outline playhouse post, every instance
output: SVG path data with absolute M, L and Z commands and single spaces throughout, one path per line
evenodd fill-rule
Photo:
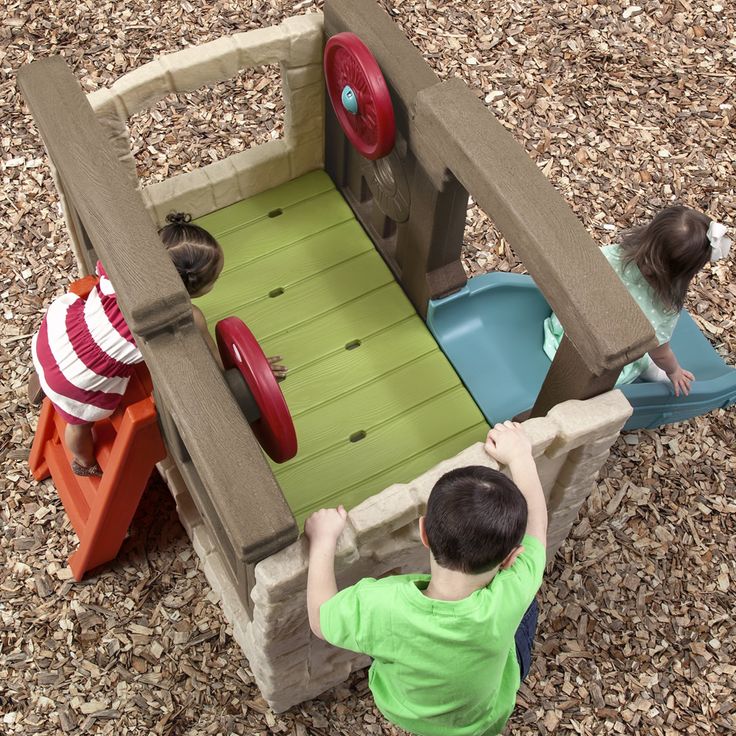
M 621 368 L 605 369 L 598 374 L 593 373 L 584 362 L 569 338 L 565 334 L 550 368 L 531 412 L 531 417 L 545 416 L 554 406 L 570 399 L 586 399 L 603 393 L 613 388 Z

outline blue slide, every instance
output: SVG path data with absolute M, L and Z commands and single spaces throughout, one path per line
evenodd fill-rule
M 443 299 L 430 301 L 427 324 L 490 424 L 506 420 L 532 407 L 550 365 L 549 360 L 543 350 L 543 321 L 552 311 L 530 276 L 509 273 L 493 272 L 471 278 L 463 289 Z M 683 366 L 694 373 L 696 378 L 689 396 L 675 397 L 669 383 L 638 381 L 620 388 L 635 410 L 625 429 L 650 428 L 684 420 L 736 402 L 736 368 L 727 365 L 700 331 L 688 313 L 683 310 L 672 339 L 672 348 Z

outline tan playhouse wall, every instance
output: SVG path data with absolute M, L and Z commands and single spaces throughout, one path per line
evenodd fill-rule
M 323 167 L 324 131 L 324 84 L 322 68 L 323 20 L 321 12 L 287 18 L 280 25 L 226 36 L 208 43 L 161 56 L 121 77 L 110 87 L 91 92 L 87 99 L 109 135 L 111 147 L 120 162 L 130 186 L 141 191 L 145 205 L 157 225 L 164 225 L 166 214 L 173 210 L 189 212 L 195 218 L 282 184 L 303 174 Z M 262 144 L 208 165 L 145 187 L 139 186 L 127 122 L 130 116 L 150 107 L 171 93 L 188 92 L 232 78 L 241 70 L 276 63 L 281 66 L 283 95 L 286 109 L 284 134 L 282 138 Z M 64 183 L 55 170 L 54 175 L 79 268 L 85 275 L 93 265 L 79 225 L 71 215 Z
M 250 616 L 202 520 L 175 465 L 167 459 L 159 466 L 176 499 L 179 515 L 192 540 L 209 583 L 221 600 L 224 614 L 232 626 L 235 638 L 244 651 L 264 697 L 276 712 L 318 695 L 346 679 L 352 670 L 368 665 L 368 658 L 338 649 L 314 637 L 310 632 L 306 609 L 307 543 L 303 538 L 257 564 Z M 554 407 L 545 417 L 527 420 L 523 426 L 531 439 L 550 514 L 548 552 L 550 561 L 568 534 L 622 426 L 631 414 L 631 407 L 621 392 L 614 391 L 583 401 L 569 401 Z M 429 558 L 417 535 L 417 520 L 424 511 L 429 493 L 436 480 L 449 469 L 476 464 L 498 467 L 477 443 L 454 457 L 444 461 L 409 484 L 396 484 L 362 502 L 349 512 L 349 524 L 340 541 L 336 563 L 339 587 L 344 587 L 364 577 L 380 577 L 388 574 L 427 571 Z

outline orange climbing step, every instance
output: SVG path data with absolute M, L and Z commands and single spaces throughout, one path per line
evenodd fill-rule
M 93 429 L 97 461 L 103 472 L 102 477 L 79 477 L 71 471 L 71 455 L 63 443 L 66 422 L 55 410 L 48 398 L 44 400 L 29 460 L 32 475 L 38 480 L 51 476 L 70 520 L 79 538 L 79 547 L 69 558 L 68 563 L 77 582 L 89 570 L 115 558 L 125 537 L 155 464 L 166 456 L 157 420 L 150 376 L 144 364 L 139 364 L 130 379 L 127 390 L 118 408 L 110 417 L 95 424 Z M 95 277 L 87 277 L 72 285 L 73 292 L 85 297 L 96 283 Z

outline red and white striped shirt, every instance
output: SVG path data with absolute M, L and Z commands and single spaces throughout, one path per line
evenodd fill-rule
M 135 364 L 143 360 L 118 305 L 115 291 L 100 262 L 95 269 L 100 279 L 86 300 L 69 292 L 53 301 L 32 343 L 33 362 L 44 392 L 67 422 L 77 424 L 97 421 L 112 414 L 124 394 Z

